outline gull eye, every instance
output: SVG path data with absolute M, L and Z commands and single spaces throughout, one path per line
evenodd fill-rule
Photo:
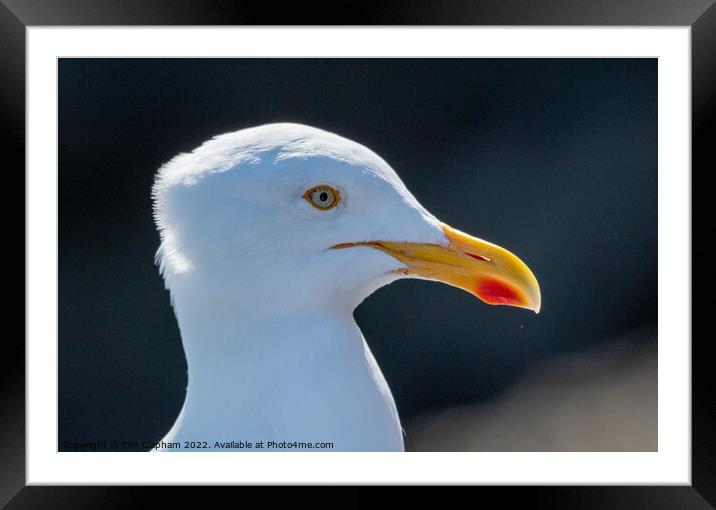
M 340 193 L 335 189 L 326 185 L 319 185 L 311 188 L 304 193 L 303 197 L 313 206 L 321 210 L 328 210 L 337 206 L 340 201 Z

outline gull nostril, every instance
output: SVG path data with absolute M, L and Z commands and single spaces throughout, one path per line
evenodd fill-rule
M 467 252 L 463 252 L 467 255 L 473 258 L 478 260 L 487 262 L 491 262 L 491 259 L 487 257 L 480 255 L 475 254 Z

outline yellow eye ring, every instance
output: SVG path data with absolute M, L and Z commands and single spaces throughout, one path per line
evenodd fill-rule
M 303 198 L 307 200 L 312 206 L 320 210 L 329 210 L 334 208 L 340 203 L 340 193 L 334 188 L 330 186 L 321 184 L 313 187 L 309 189 L 304 193 Z

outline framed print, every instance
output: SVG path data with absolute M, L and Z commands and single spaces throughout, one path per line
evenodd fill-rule
M 650 9 L 635 1 L 596 8 L 589 2 L 511 6 L 495 1 L 440 10 L 429 5 L 359 10 L 351 20 L 284 26 L 243 2 L 234 6 L 185 3 L 173 10 L 156 3 L 139 12 L 117 3 L 101 9 L 78 1 L 59 12 L 45 2 L 2 1 L 3 124 L 15 168 L 26 169 L 26 339 L 7 352 L 14 369 L 6 375 L 3 503 L 14 509 L 85 490 L 82 485 L 385 484 L 531 485 L 535 500 L 583 505 L 709 508 L 713 503 L 713 410 L 704 340 L 692 335 L 692 286 L 709 278 L 692 271 L 692 167 L 713 167 L 707 128 L 713 123 L 715 7 L 709 2 L 662 2 Z M 125 489 L 91 488 L 100 499 Z

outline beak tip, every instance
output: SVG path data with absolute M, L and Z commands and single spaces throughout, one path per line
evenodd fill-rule
M 534 301 L 535 304 L 532 308 L 535 314 L 539 314 L 541 309 L 541 296 L 538 290 L 536 298 Z

